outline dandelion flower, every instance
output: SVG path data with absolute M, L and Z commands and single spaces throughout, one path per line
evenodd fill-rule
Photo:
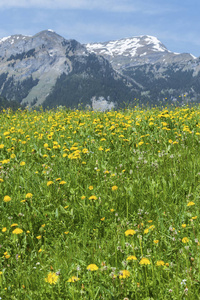
M 89 186 L 89 190 L 93 190 L 93 186 Z
M 149 230 L 148 228 L 144 230 L 144 234 L 146 234 L 150 231 Z
M 18 226 L 18 224 L 16 223 L 14 223 L 10 226 L 13 227 Z
M 39 240 L 43 237 L 40 235 L 36 237 L 38 240 Z
M 31 193 L 27 193 L 25 197 L 26 198 L 32 198 L 33 196 L 33 194 Z
M 120 272 L 119 278 L 121 279 L 124 279 L 130 277 L 130 272 L 127 270 L 123 270 L 121 271 Z
M 11 200 L 11 196 L 10 198 L 8 195 L 6 195 L 3 200 L 5 202 L 9 202 Z
M 98 270 L 98 266 L 95 264 L 91 264 L 87 266 L 87 270 L 92 271 L 94 271 Z
M 182 240 L 183 243 L 188 243 L 189 241 L 190 240 L 186 237 L 185 236 Z
M 2 232 L 6 232 L 7 230 L 7 228 L 5 226 L 2 230 Z
M 49 272 L 47 276 L 47 278 L 45 278 L 45 281 L 51 284 L 56 284 L 58 280 L 59 276 L 54 272 Z
M 67 183 L 64 181 L 62 181 L 58 184 L 63 185 Z
M 182 224 L 182 228 L 185 228 L 187 225 L 186 224 Z
M 20 164 L 20 166 L 24 166 L 25 164 L 25 162 L 23 160 Z
M 81 279 L 77 278 L 79 277 L 73 276 L 67 280 L 69 281 L 67 282 L 75 282 Z
M 22 229 L 18 228 L 15 229 L 11 232 L 14 234 L 20 234 L 24 231 Z
M 127 236 L 131 235 L 131 236 L 137 233 L 136 232 L 136 231 L 132 229 L 128 229 L 130 230 L 125 231 L 125 235 Z
M 48 181 L 47 184 L 47 186 L 49 186 L 53 184 L 53 181 Z
M 156 244 L 160 241 L 158 240 L 157 240 L 152 241 Z
M 188 203 L 187 206 L 192 206 L 196 204 L 192 201 Z
M 156 262 L 156 266 L 164 266 L 165 265 L 164 261 L 161 260 Z
M 97 197 L 94 195 L 93 195 L 89 197 L 89 200 L 97 200 Z
M 118 189 L 118 187 L 116 186 L 112 186 L 112 191 L 114 191 Z
M 150 265 L 151 264 L 148 258 L 142 258 L 139 263 L 141 265 Z
M 130 255 L 132 256 L 128 256 L 126 260 L 137 260 L 136 256 Z

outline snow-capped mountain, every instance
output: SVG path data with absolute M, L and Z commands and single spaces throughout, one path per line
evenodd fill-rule
M 6 37 L 0 40 L 0 94 L 10 100 L 15 100 L 21 103 L 26 103 L 30 105 L 39 105 L 45 103 L 45 107 L 51 107 L 62 104 L 67 106 L 76 107 L 82 103 L 92 105 L 92 99 L 110 99 L 111 102 L 118 102 L 124 97 L 123 93 L 128 95 L 130 91 L 127 85 L 126 80 L 123 76 L 117 73 L 106 59 L 93 53 L 89 53 L 85 46 L 74 40 L 67 40 L 51 30 L 45 30 L 32 36 L 15 35 Z
M 110 61 L 114 68 L 119 70 L 125 68 L 138 65 L 145 64 L 154 64 L 159 62 L 166 63 L 170 63 L 183 61 L 187 61 L 195 58 L 193 55 L 185 53 L 185 54 L 174 53 L 168 50 L 157 38 L 153 36 L 146 35 L 144 36 L 140 36 L 111 41 L 100 43 L 96 43 L 86 44 L 86 47 L 89 51 L 103 56 Z
M 118 107 L 133 103 L 135 99 L 141 103 L 148 102 L 152 104 L 160 103 L 165 98 L 169 101 L 181 101 L 186 99 L 185 94 L 189 100 L 200 101 L 200 58 L 196 58 L 187 53 L 180 54 L 171 52 L 156 37 L 148 36 L 141 36 L 100 43 L 95 43 L 84 45 L 75 40 L 67 40 L 52 30 L 45 30 L 32 36 L 14 35 L 0 39 L 0 95 L 10 100 L 15 100 L 19 103 L 25 103 L 31 106 L 42 105 L 49 108 L 64 105 L 70 107 L 88 106 L 105 108 Z

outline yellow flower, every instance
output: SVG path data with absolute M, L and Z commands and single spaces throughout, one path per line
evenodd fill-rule
M 0 182 L 4 182 L 5 181 L 1 178 L 0 177 Z
M 32 198 L 33 196 L 33 194 L 31 193 L 27 193 L 25 197 L 26 198 Z
M 91 264 L 87 266 L 87 270 L 92 271 L 94 271 L 98 270 L 98 266 L 95 264 Z
M 197 219 L 197 216 L 191 218 L 194 220 Z
M 114 209 L 110 209 L 110 212 L 114 212 L 115 210 Z
M 61 179 L 62 178 L 57 178 L 56 181 L 60 181 Z
M 5 226 L 2 230 L 2 232 L 6 232 L 7 230 L 7 228 Z
M 67 234 L 66 235 L 70 232 L 68 231 L 67 231 L 63 233 Z
M 20 166 L 24 166 L 25 164 L 25 162 L 23 160 L 20 164 Z
M 10 255 L 5 255 L 5 258 L 8 259 L 10 258 Z
M 89 186 L 89 190 L 93 190 L 93 186 Z
M 182 228 L 185 228 L 187 225 L 186 224 L 182 224 Z
M 38 250 L 39 253 L 43 251 L 41 248 Z
M 4 148 L 4 144 L 0 144 L 0 149 L 3 149 Z
M 81 195 L 81 200 L 83 200 L 87 197 L 83 195 L 82 197 Z
M 155 225 L 151 225 L 152 226 L 148 226 L 150 227 L 148 228 L 153 230 L 155 227 Z
M 10 198 L 8 195 L 6 195 L 3 200 L 5 202 L 9 202 L 11 200 L 11 196 Z
M 165 265 L 164 261 L 160 260 L 161 261 L 157 261 L 156 266 L 164 266 Z
M 48 146 L 48 144 L 46 142 L 44 145 L 44 148 L 47 148 Z
M 40 235 L 36 237 L 38 240 L 39 240 L 43 237 Z
M 156 244 L 160 241 L 158 240 L 157 240 L 152 241 Z
M 54 272 L 49 272 L 47 276 L 47 278 L 45 278 L 45 281 L 51 284 L 56 284 L 58 280 L 59 276 Z
M 79 277 L 73 276 L 67 280 L 69 281 L 67 282 L 75 282 L 81 279 L 77 278 Z
M 137 260 L 136 256 L 130 255 L 132 256 L 128 256 L 126 260 Z
M 18 226 L 18 224 L 16 223 L 14 223 L 10 226 L 13 227 Z
M 104 221 L 105 219 L 105 217 L 101 218 L 101 221 Z
M 85 148 L 81 151 L 84 153 L 88 153 L 89 152 L 87 148 Z
M 53 184 L 53 181 L 48 181 L 47 184 L 47 186 L 49 186 Z
M 66 209 L 70 206 L 68 205 L 63 208 Z
M 188 203 L 187 206 L 192 206 L 196 204 L 192 201 Z
M 118 187 L 116 186 L 112 186 L 112 191 L 114 191 L 118 189 Z
M 139 263 L 139 264 L 144 265 L 150 265 L 151 264 L 148 258 L 142 258 L 140 262 Z
M 125 234 L 127 236 L 136 234 L 136 231 L 132 229 L 130 229 L 126 231 Z
M 19 228 L 15 228 L 17 229 L 14 229 L 12 233 L 15 234 L 20 234 L 24 231 L 23 230 Z
M 123 278 L 124 279 L 130 277 L 130 272 L 127 270 L 124 270 L 120 271 L 120 273 L 119 278 L 122 279 Z
M 58 184 L 63 185 L 67 183 L 64 181 L 62 181 Z
M 190 240 L 186 237 L 185 236 L 182 240 L 183 243 L 188 243 L 189 241 Z
M 93 195 L 89 197 L 89 200 L 97 200 L 97 197 L 94 195 Z
M 150 231 L 149 230 L 148 228 L 144 230 L 144 234 L 146 234 Z

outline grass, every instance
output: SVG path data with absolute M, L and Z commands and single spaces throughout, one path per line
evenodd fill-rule
M 142 110 L 137 108 L 132 110 L 114 111 L 105 113 L 89 111 L 68 111 L 63 109 L 55 111 L 4 111 L 0 116 L 0 209 L 1 217 L 0 240 L 0 298 L 5 299 L 115 299 L 200 299 L 200 245 L 199 241 L 200 197 L 200 161 L 199 157 L 200 129 L 200 107 L 149 109 Z

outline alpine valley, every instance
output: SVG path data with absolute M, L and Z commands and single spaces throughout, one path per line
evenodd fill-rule
M 53 108 L 61 105 L 72 108 L 87 107 L 104 110 L 138 104 L 145 104 L 154 105 L 170 103 L 200 102 L 200 59 L 188 53 L 179 54 L 169 51 L 156 37 L 148 36 L 140 36 L 102 43 L 82 44 L 75 40 L 67 40 L 51 30 L 45 30 L 33 36 L 14 35 L 0 39 L 0 101 L 20 104 L 31 107 L 41 105 L 45 108 Z

